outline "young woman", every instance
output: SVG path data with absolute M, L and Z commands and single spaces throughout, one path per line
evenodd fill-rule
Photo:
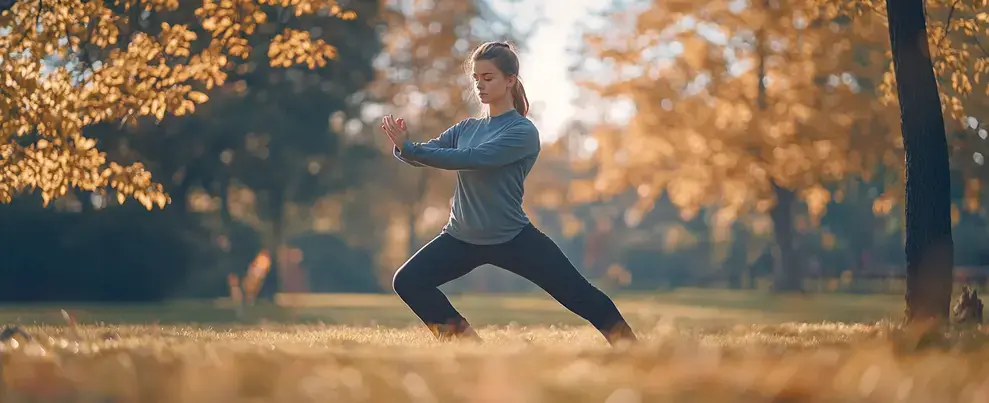
M 519 75 L 519 61 L 516 51 L 506 42 L 488 42 L 475 49 L 466 66 L 475 83 L 476 94 L 489 111 L 486 117 L 466 119 L 449 128 L 438 137 L 423 143 L 410 141 L 404 121 L 388 115 L 383 118 L 381 127 L 394 143 L 393 155 L 410 165 L 457 171 L 457 180 L 449 222 L 440 234 L 411 257 L 394 275 L 393 289 L 438 338 L 464 337 L 477 338 L 477 334 L 437 287 L 465 275 L 480 265 L 492 264 L 524 277 L 544 290 L 564 306 L 594 325 L 612 345 L 620 341 L 635 341 L 634 334 L 612 300 L 583 277 L 551 238 L 533 226 L 522 208 L 524 181 L 534 164 L 540 151 L 539 133 L 533 123 L 526 117 L 529 106 Z

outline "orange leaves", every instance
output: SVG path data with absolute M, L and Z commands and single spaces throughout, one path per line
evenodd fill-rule
M 197 38 L 196 32 L 190 31 L 185 25 L 178 25 L 172 26 L 166 22 L 161 23 L 161 32 L 159 36 L 161 42 L 165 44 L 163 51 L 169 55 L 190 57 L 190 50 L 191 42 Z
M 179 0 L 145 0 L 141 2 L 144 6 L 143 9 L 147 11 L 169 11 L 176 10 L 179 6 Z
M 732 214 L 742 214 L 745 209 L 764 210 L 773 197 L 771 182 L 797 191 L 807 203 L 812 216 L 820 216 L 831 197 L 821 184 L 876 167 L 860 161 L 880 161 L 896 144 L 891 142 L 894 121 L 887 121 L 870 88 L 863 89 L 857 79 L 864 76 L 876 82 L 886 65 L 869 62 L 868 53 L 886 40 L 883 26 L 811 22 L 822 11 L 816 6 L 799 2 L 780 7 L 727 7 L 719 3 L 651 2 L 633 23 L 589 34 L 598 40 L 581 56 L 605 65 L 604 71 L 596 71 L 595 85 L 584 86 L 606 104 L 623 99 L 634 100 L 634 113 L 619 131 L 597 130 L 600 142 L 598 179 L 632 188 L 647 185 L 664 188 L 673 202 L 689 213 L 704 205 L 732 206 Z M 629 77 L 619 73 L 629 64 L 653 64 L 662 70 L 655 78 Z M 668 33 L 676 38 L 676 45 L 651 41 L 659 33 Z M 691 20 L 663 17 L 682 13 L 692 15 Z M 645 60 L 646 54 L 663 54 L 659 60 Z M 616 11 L 623 19 L 630 11 Z M 836 5 L 830 14 L 841 11 Z M 615 193 L 625 189 L 608 188 Z
M 918 40 L 926 41 L 930 50 L 936 73 L 941 78 L 942 101 L 951 117 L 957 120 L 966 117 L 965 105 L 973 91 L 989 93 L 989 61 L 989 31 L 988 27 L 989 14 L 984 11 L 986 3 L 982 1 L 928 0 L 926 8 L 929 37 Z M 814 0 L 815 4 L 822 5 L 831 11 L 829 15 L 850 15 L 854 20 L 866 22 L 880 18 L 885 25 L 885 2 L 878 1 L 838 0 Z M 895 86 L 891 62 L 880 86 L 883 99 L 888 102 L 895 100 Z
M 0 182 L 0 202 L 9 202 L 13 195 L 27 189 L 39 189 L 45 204 L 52 199 L 65 195 L 69 186 L 93 186 L 102 180 L 99 170 L 106 157 L 94 150 L 79 150 L 60 146 L 56 141 L 51 144 L 46 140 L 26 147 L 21 147 L 11 144 L 0 147 L 0 152 L 4 157 L 0 162 L 0 170 L 3 174 L 4 180 Z
M 878 216 L 882 216 L 890 214 L 896 205 L 898 201 L 895 197 L 887 194 L 884 194 L 874 200 L 872 209 L 874 214 Z
M 964 210 L 969 213 L 976 213 L 980 207 L 982 195 L 983 193 L 981 188 L 982 184 L 981 180 L 977 178 L 970 178 L 965 181 L 964 192 L 962 203 Z
M 194 101 L 195 103 L 200 104 L 205 103 L 209 99 L 207 95 L 201 92 L 195 91 L 191 91 L 188 95 L 190 100 Z
M 0 182 L 0 202 L 9 202 L 14 195 L 23 191 L 34 190 L 39 192 L 46 206 L 50 201 L 67 194 L 70 188 L 96 189 L 108 185 L 116 190 L 118 199 L 122 203 L 125 196 L 132 196 L 150 210 L 155 204 L 161 208 L 170 201 L 160 185 L 152 182 L 150 173 L 139 163 L 128 166 L 122 166 L 112 162 L 106 167 L 106 154 L 93 148 L 95 141 L 77 136 L 72 142 L 75 146 L 66 145 L 62 139 L 56 139 L 51 141 L 43 139 L 27 147 L 21 147 L 11 144 L 0 146 L 0 171 L 5 179 Z
M 126 196 L 131 196 L 149 210 L 156 204 L 161 209 L 172 200 L 164 193 L 161 185 L 152 182 L 150 172 L 146 171 L 142 164 L 138 163 L 128 166 L 122 166 L 112 162 L 109 168 L 102 170 L 101 175 L 117 193 L 117 203 L 124 204 Z
M 825 212 L 827 206 L 831 199 L 831 193 L 821 185 L 817 184 L 801 191 L 799 195 L 805 202 L 811 219 L 815 225 L 819 224 L 821 218 Z
M 695 10 L 696 4 L 694 1 L 686 0 L 673 0 L 664 2 L 666 10 L 670 13 L 675 14 L 684 14 L 689 13 Z
M 286 29 L 272 39 L 267 55 L 270 60 L 271 66 L 289 67 L 295 64 L 305 64 L 310 68 L 322 67 L 326 64 L 327 60 L 335 58 L 337 54 L 336 48 L 321 40 L 312 41 L 309 31 Z
M 297 0 L 265 1 L 247 0 L 204 0 L 194 13 L 202 27 L 193 27 L 186 21 L 169 21 L 175 13 L 145 20 L 160 21 L 160 30 L 141 31 L 142 25 L 130 20 L 135 2 L 125 2 L 118 10 L 101 1 L 69 0 L 54 3 L 20 2 L 0 20 L 0 116 L 0 174 L 0 202 L 8 202 L 13 195 L 24 190 L 39 190 L 46 203 L 65 194 L 72 187 L 95 191 L 108 186 L 116 190 L 119 198 L 132 197 L 149 209 L 156 205 L 162 208 L 169 199 L 141 163 L 125 166 L 108 161 L 95 142 L 80 135 L 85 126 L 111 121 L 132 122 L 141 117 L 163 118 L 191 113 L 210 98 L 203 91 L 225 83 L 233 57 L 246 59 L 252 51 L 246 36 L 257 33 L 259 26 L 271 20 L 260 4 L 292 7 L 296 15 L 326 12 L 344 19 L 354 17 L 331 0 Z M 307 32 L 287 31 L 274 40 L 275 64 L 286 66 L 302 63 L 312 68 L 323 65 L 337 54 L 334 48 L 322 40 L 311 40 Z M 151 0 L 138 3 L 146 13 L 175 11 L 184 3 L 177 0 Z M 33 144 L 22 146 L 12 138 L 29 134 L 39 137 Z
M 568 193 L 568 202 L 573 203 L 577 205 L 596 201 L 599 193 L 595 186 L 595 181 L 592 179 L 576 179 L 571 182 Z
M 354 19 L 357 15 L 352 11 L 342 9 L 335 0 L 257 0 L 256 4 L 265 4 L 274 6 L 289 7 L 293 8 L 295 16 L 314 14 L 322 10 L 327 10 L 330 15 L 346 20 Z
M 696 35 L 691 35 L 680 39 L 684 50 L 681 57 L 686 63 L 689 68 L 696 69 L 703 69 L 707 64 L 710 53 L 710 51 L 707 40 Z

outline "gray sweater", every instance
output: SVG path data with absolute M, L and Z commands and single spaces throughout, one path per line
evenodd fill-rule
M 464 242 L 479 245 L 488 245 L 504 243 L 512 239 L 530 222 L 522 207 L 525 179 L 535 163 L 540 150 L 539 135 L 534 123 L 514 110 L 496 116 L 485 118 L 468 118 L 447 129 L 438 137 L 423 143 L 406 141 L 401 152 L 397 147 L 392 151 L 396 157 L 411 165 L 419 167 L 424 166 L 457 171 L 457 181 L 449 220 L 443 231 Z

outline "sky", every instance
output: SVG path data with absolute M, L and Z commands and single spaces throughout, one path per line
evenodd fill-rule
M 524 21 L 537 16 L 542 20 L 536 28 L 535 34 L 526 39 L 525 48 L 521 58 L 521 69 L 520 74 L 530 102 L 538 112 L 538 116 L 533 116 L 533 120 L 540 132 L 541 139 L 545 142 L 554 140 L 573 113 L 572 102 L 577 93 L 567 71 L 573 57 L 568 53 L 569 47 L 578 31 L 578 22 L 608 2 L 597 0 L 518 0 L 518 5 L 511 5 L 507 0 L 492 0 L 492 4 L 497 10 L 513 20 L 519 17 Z
M 495 10 L 520 25 L 530 24 L 532 19 L 540 18 L 534 35 L 527 37 L 521 57 L 521 75 L 529 100 L 536 112 L 532 118 L 538 129 L 543 142 L 550 142 L 556 139 L 577 109 L 572 105 L 578 91 L 569 76 L 568 69 L 574 57 L 570 52 L 570 44 L 579 43 L 580 24 L 589 21 L 595 13 L 612 6 L 612 2 L 605 0 L 488 0 Z M 630 105 L 616 101 L 606 112 L 608 120 L 619 121 L 627 119 L 632 110 Z M 682 29 L 695 29 L 708 40 L 724 41 L 721 32 L 696 25 L 688 18 L 682 21 Z M 660 54 L 672 56 L 683 51 L 681 44 L 671 43 L 669 49 L 659 49 Z M 744 1 L 732 0 L 730 7 L 744 7 Z M 736 67 L 744 69 L 744 64 Z

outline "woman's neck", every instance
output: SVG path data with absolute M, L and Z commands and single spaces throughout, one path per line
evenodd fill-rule
M 514 104 L 513 100 L 511 96 L 507 96 L 501 101 L 489 104 L 489 117 L 499 116 L 514 109 Z

